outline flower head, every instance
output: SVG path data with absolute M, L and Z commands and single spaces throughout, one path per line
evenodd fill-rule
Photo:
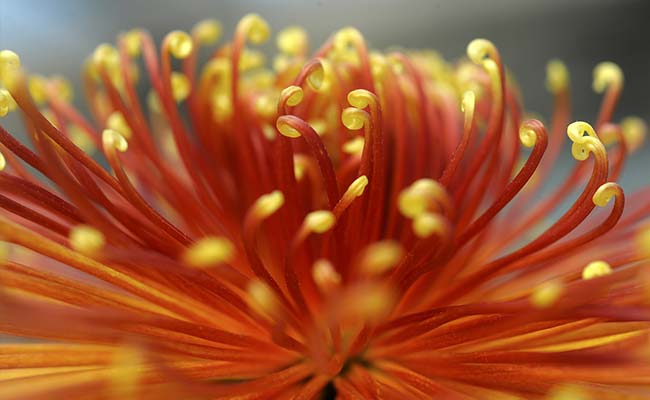
M 64 79 L 27 75 L 14 52 L 0 51 L 0 114 L 20 110 L 30 148 L 0 127 L 3 172 L 0 176 L 0 237 L 5 243 L 0 270 L 0 333 L 36 340 L 0 343 L 0 397 L 7 399 L 40 398 L 371 399 L 647 398 L 650 394 L 650 311 L 649 193 L 646 188 L 626 199 L 617 181 L 627 154 L 642 145 L 645 126 L 639 119 L 611 120 L 623 83 L 622 71 L 612 62 L 596 66 L 593 89 L 605 95 L 595 124 L 570 120 L 569 73 L 560 61 L 549 62 L 548 85 L 555 102 L 549 130 L 538 119 L 523 120 L 524 106 L 494 44 L 482 38 L 469 43 L 466 60 L 450 65 L 432 52 L 372 52 L 357 29 L 342 28 L 309 57 L 307 34 L 294 26 L 277 34 L 278 53 L 270 70 L 255 47 L 270 38 L 269 25 L 256 14 L 241 19 L 232 39 L 212 53 L 208 62 L 198 68 L 201 49 L 217 41 L 222 28 L 214 21 L 201 22 L 190 32 L 172 31 L 158 50 L 148 32 L 135 30 L 119 35 L 116 46 L 102 43 L 87 61 L 83 82 L 89 119 L 71 105 L 71 90 Z M 575 165 L 561 184 L 542 192 L 568 137 Z M 570 201 L 561 217 L 550 219 L 554 211 Z

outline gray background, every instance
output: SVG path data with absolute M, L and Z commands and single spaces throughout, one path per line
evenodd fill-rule
M 314 45 L 319 44 L 332 32 L 349 24 L 360 29 L 372 47 L 380 49 L 396 45 L 407 47 L 436 49 L 449 59 L 462 58 L 467 43 L 475 37 L 486 37 L 497 44 L 508 67 L 513 71 L 521 86 L 527 109 L 549 116 L 550 98 L 544 87 L 545 63 L 555 56 L 564 60 L 571 70 L 574 99 L 574 119 L 594 120 L 600 99 L 591 89 L 592 68 L 600 61 L 609 60 L 617 62 L 624 70 L 626 80 L 624 93 L 616 118 L 634 114 L 650 120 L 650 1 L 582 0 L 558 0 L 536 1 L 500 0 L 486 1 L 475 0 L 329 1 L 270 1 L 144 0 L 94 1 L 72 0 L 46 1 L 25 0 L 21 1 L 0 0 L 0 48 L 9 48 L 19 53 L 25 66 L 31 71 L 47 74 L 60 73 L 74 79 L 80 75 L 81 61 L 101 42 L 112 41 L 117 33 L 135 27 L 147 28 L 159 39 L 171 29 L 189 29 L 198 20 L 209 17 L 219 19 L 223 24 L 226 37 L 230 35 L 238 19 L 248 12 L 257 12 L 266 18 L 275 32 L 289 24 L 299 24 L 306 27 Z M 628 188 L 650 183 L 647 173 L 650 162 L 650 145 L 646 142 L 643 153 L 634 157 L 623 179 L 624 186 Z M 559 169 L 566 168 L 571 161 L 567 149 Z

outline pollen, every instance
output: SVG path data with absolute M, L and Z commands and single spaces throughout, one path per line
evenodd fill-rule
M 105 237 L 100 231 L 93 227 L 88 225 L 77 225 L 70 230 L 69 239 L 70 246 L 75 250 L 86 255 L 95 255 L 103 249 L 105 245 Z
M 534 289 L 530 296 L 530 300 L 533 306 L 540 309 L 544 309 L 553 306 L 564 292 L 564 286 L 559 280 L 550 280 L 541 284 Z
M 229 240 L 223 237 L 210 236 L 201 239 L 196 242 L 185 251 L 183 255 L 183 261 L 189 266 L 196 268 L 208 268 L 224 262 L 229 262 L 232 258 L 234 254 L 234 246 Z
M 612 273 L 612 268 L 608 263 L 604 261 L 598 260 L 599 261 L 594 261 L 590 263 L 583 269 L 582 273 L 582 277 L 584 280 L 588 280 L 601 277 L 608 275 Z
M 325 210 L 320 210 L 311 212 L 305 217 L 304 224 L 311 232 L 320 233 L 326 232 L 331 229 L 334 224 L 336 220 L 334 215 L 331 211 Z
M 272 192 L 261 196 L 256 200 L 253 206 L 256 214 L 262 219 L 267 218 L 273 214 L 279 209 L 281 208 L 285 201 L 283 193 L 280 191 L 276 190 Z

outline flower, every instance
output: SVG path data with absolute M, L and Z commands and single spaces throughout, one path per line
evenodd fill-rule
M 164 38 L 159 55 L 150 35 L 140 29 L 121 34 L 116 45 L 100 44 L 86 65 L 83 83 L 91 120 L 71 106 L 72 92 L 64 79 L 27 75 L 13 51 L 0 52 L 0 112 L 21 109 L 31 149 L 0 128 L 3 171 L 0 175 L 0 236 L 6 244 L 0 269 L 0 330 L 10 338 L 0 345 L 0 396 L 4 399 L 42 398 L 371 399 L 437 398 L 446 399 L 512 399 L 647 398 L 650 394 L 650 356 L 649 191 L 643 189 L 626 200 L 617 180 L 628 153 L 641 145 L 645 128 L 639 119 L 611 120 L 623 83 L 622 71 L 613 63 L 600 63 L 594 71 L 594 88 L 605 95 L 596 123 L 570 122 L 569 73 L 560 61 L 549 63 L 547 83 L 555 101 L 549 132 L 539 120 L 524 120 L 521 96 L 507 74 L 495 45 L 482 38 L 469 43 L 466 60 L 450 65 L 431 52 L 371 52 L 359 32 L 351 27 L 338 31 L 309 58 L 307 36 L 301 28 L 289 27 L 276 36 L 279 49 L 272 71 L 264 67 L 264 54 L 252 48 L 270 38 L 268 23 L 255 14 L 240 20 L 232 40 L 212 53 L 207 63 L 197 70 L 200 48 L 216 42 L 222 29 L 215 21 L 203 21 L 190 32 L 173 31 Z M 576 163 L 563 182 L 543 191 L 568 136 Z M 566 201 L 572 204 L 554 221 L 552 214 Z

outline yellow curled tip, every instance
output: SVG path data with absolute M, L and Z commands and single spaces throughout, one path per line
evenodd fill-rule
M 248 283 L 247 290 L 248 297 L 247 298 L 249 306 L 250 307 L 259 314 L 266 317 L 273 317 L 278 313 L 280 306 L 278 299 L 272 289 L 265 283 L 258 279 L 253 279 Z
M 324 233 L 330 230 L 334 225 L 336 221 L 335 215 L 331 211 L 327 210 L 319 210 L 308 213 L 304 221 L 304 226 L 310 231 L 316 233 Z
M 204 268 L 214 266 L 220 263 L 227 262 L 231 260 L 234 254 L 234 246 L 229 240 L 223 237 L 213 236 L 209 236 L 201 239 L 191 245 L 183 254 L 183 261 L 189 266 L 196 268 Z
M 213 44 L 218 41 L 221 36 L 222 31 L 222 27 L 219 21 L 212 19 L 206 19 L 196 24 L 192 30 L 192 34 L 197 40 L 200 45 L 207 46 Z
M 342 279 L 339 273 L 335 269 L 332 263 L 326 259 L 319 259 L 314 262 L 312 269 L 312 276 L 314 281 L 321 292 L 326 293 L 337 287 L 341 283 Z
M 530 301 L 533 306 L 539 309 L 545 309 L 554 305 L 564 292 L 564 284 L 558 280 L 551 280 L 542 283 L 534 289 L 530 296 Z
M 277 210 L 281 208 L 285 201 L 283 193 L 278 190 L 269 193 L 261 196 L 258 198 L 253 206 L 258 216 L 263 219 L 268 217 L 275 213 Z
M 369 182 L 366 175 L 362 175 L 353 181 L 348 188 L 345 194 L 349 196 L 360 197 L 364 193 L 365 189 Z
M 20 58 L 17 53 L 11 50 L 6 49 L 4 50 L 0 50 L 0 76 L 5 68 L 19 69 L 21 65 Z
M 296 56 L 305 51 L 307 44 L 307 33 L 302 27 L 296 26 L 290 26 L 280 31 L 276 38 L 276 43 L 279 50 L 284 53 L 292 56 Z
M 597 148 L 601 148 L 604 153 L 604 146 L 593 128 L 590 124 L 582 121 L 577 121 L 570 124 L 567 128 L 567 134 L 573 143 L 572 148 L 572 154 L 575 159 L 580 161 L 585 160 L 588 158 L 590 152 L 592 152 Z
M 320 58 L 316 68 L 310 72 L 306 79 L 307 83 L 312 90 L 319 93 L 327 93 L 331 87 L 333 70 L 332 72 L 332 66 L 329 60 Z
M 561 60 L 555 59 L 548 62 L 546 69 L 546 86 L 549 91 L 554 94 L 557 94 L 567 89 L 569 85 L 569 73 L 567 67 Z
M 128 148 L 128 142 L 121 133 L 113 129 L 108 128 L 103 130 L 102 135 L 102 141 L 105 148 L 114 148 L 121 152 L 125 152 Z
M 588 280 L 608 275 L 612 273 L 612 268 L 607 262 L 600 260 L 594 261 L 590 263 L 583 269 L 582 273 L 582 277 L 584 280 Z
M 6 165 L 6 160 L 3 154 L 0 151 L 0 171 L 3 171 L 5 169 Z
M 599 207 L 605 207 L 609 202 L 612 198 L 618 194 L 622 193 L 622 188 L 616 183 L 612 182 L 608 182 L 603 184 L 597 189 L 592 198 L 594 204 Z
M 380 275 L 395 267 L 402 259 L 404 254 L 404 250 L 402 246 L 399 242 L 391 240 L 384 240 L 370 244 L 364 251 L 363 258 L 361 262 L 361 268 L 363 272 L 369 275 Z
M 629 151 L 633 152 L 639 149 L 642 145 L 645 139 L 647 132 L 647 124 L 640 117 L 627 117 L 622 120 L 620 125 L 622 130 L 626 145 Z
M 126 46 L 127 53 L 132 57 L 136 57 L 140 55 L 141 51 L 142 42 L 141 35 L 141 31 L 137 29 L 133 29 L 123 34 L 122 37 Z
M 0 89 L 0 118 L 6 115 L 10 112 L 16 109 L 17 105 L 8 90 L 4 89 Z
M 350 105 L 354 107 L 359 109 L 363 109 L 369 106 L 369 105 L 376 106 L 377 102 L 376 96 L 371 92 L 367 90 L 363 89 L 357 89 L 349 92 L 347 98 Z
M 607 61 L 599 63 L 594 69 L 593 74 L 593 90 L 598 93 L 604 92 L 607 88 L 611 87 L 619 89 L 622 87 L 624 79 L 623 73 L 620 67 L 615 63 Z
M 100 251 L 105 246 L 105 237 L 101 232 L 92 226 L 84 225 L 77 225 L 70 230 L 69 237 L 69 243 L 72 249 L 87 255 L 93 255 Z
M 102 66 L 110 70 L 111 69 L 116 67 L 119 63 L 119 54 L 117 50 L 112 44 L 104 43 L 97 46 L 94 51 L 92 57 L 93 63 L 97 66 Z
M 189 80 L 185 74 L 178 72 L 174 71 L 171 75 L 171 83 L 172 93 L 173 97 L 176 102 L 181 102 L 186 99 L 189 95 L 191 89 L 191 85 Z
M 246 37 L 252 44 L 261 44 L 269 39 L 271 32 L 268 24 L 262 17 L 257 14 L 248 14 L 241 19 L 238 26 L 238 30 L 243 29 L 246 35 Z
M 529 124 L 523 123 L 519 130 L 519 137 L 520 141 L 525 147 L 529 148 L 535 146 L 538 137 L 536 132 Z
M 111 129 L 120 133 L 127 140 L 131 138 L 132 132 L 126 120 L 123 115 L 120 111 L 115 111 L 110 114 L 108 118 L 106 123 L 107 127 Z
M 433 234 L 444 235 L 446 232 L 446 223 L 443 217 L 436 213 L 424 212 L 415 216 L 413 220 L 412 227 L 415 234 L 418 238 L 426 238 L 432 236 Z
M 363 37 L 361 33 L 357 29 L 353 27 L 347 27 L 342 29 L 335 33 L 333 43 L 335 49 L 340 50 L 344 50 L 355 43 L 359 43 L 363 41 Z
M 280 99 L 284 99 L 285 104 L 289 106 L 296 106 L 301 103 L 304 97 L 304 90 L 300 87 L 295 85 L 291 85 L 283 89 L 280 95 Z
M 175 30 L 167 34 L 166 39 L 165 39 L 168 44 L 170 53 L 177 59 L 184 59 L 188 57 L 192 52 L 194 47 L 192 38 L 188 33 L 179 30 Z
M 461 104 L 461 111 L 465 113 L 470 116 L 472 116 L 475 110 L 476 96 L 475 91 L 469 90 L 463 93 Z
M 290 138 L 297 138 L 302 135 L 300 131 L 295 128 L 290 124 L 285 116 L 280 116 L 276 121 L 276 129 L 284 136 Z
M 468 44 L 467 49 L 467 54 L 470 59 L 476 64 L 482 65 L 487 58 L 494 60 L 497 53 L 495 45 L 490 41 L 486 39 L 479 38 L 473 40 Z
M 354 130 L 358 130 L 369 124 L 370 120 L 369 114 L 365 111 L 355 107 L 349 107 L 344 109 L 341 115 L 341 120 L 343 124 L 347 129 Z

